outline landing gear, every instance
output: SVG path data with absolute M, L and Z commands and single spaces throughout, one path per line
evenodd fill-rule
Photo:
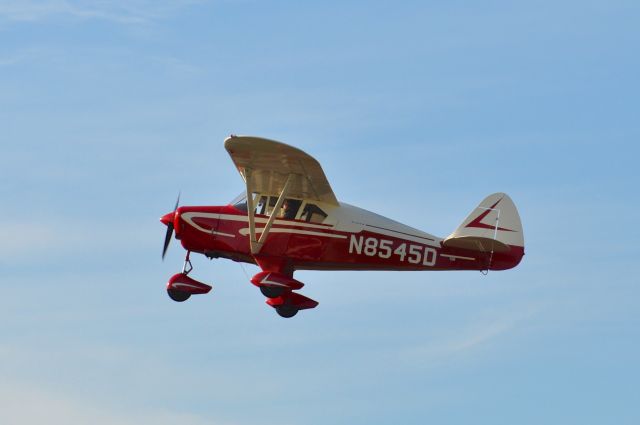
M 189 257 L 191 252 L 187 252 L 187 254 L 183 268 L 181 273 L 176 274 L 171 277 L 168 282 L 166 288 L 169 297 L 174 301 L 179 302 L 183 302 L 189 299 L 192 295 L 208 293 L 212 288 L 211 286 L 191 278 L 187 275 L 193 270 Z
M 280 296 L 284 293 L 285 289 L 280 287 L 260 286 L 260 290 L 263 295 L 268 298 L 276 298 Z
M 183 302 L 189 299 L 191 295 L 190 293 L 170 288 L 169 289 L 168 287 L 167 292 L 170 298 L 174 301 L 179 302 Z
M 167 292 L 170 298 L 174 301 L 179 302 L 183 302 L 189 299 L 191 295 L 189 292 L 184 291 L 173 288 L 170 286 L 167 287 Z M 182 273 L 185 277 L 192 271 L 193 267 L 190 260 L 190 251 L 187 251 L 186 257 L 182 269 Z
M 276 310 L 277 314 L 284 318 L 290 318 L 294 316 L 298 313 L 299 310 L 295 307 L 290 305 L 282 305 L 277 307 L 276 306 Z

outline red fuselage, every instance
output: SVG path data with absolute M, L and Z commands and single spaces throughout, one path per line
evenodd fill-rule
M 393 221 L 386 227 L 378 222 L 367 223 L 360 217 L 356 230 L 333 224 L 311 223 L 302 220 L 288 219 L 276 219 L 259 254 L 251 255 L 247 213 L 231 205 L 223 206 L 184 206 L 163 217 L 162 221 L 166 224 L 173 221 L 177 237 L 186 250 L 203 254 L 211 258 L 224 258 L 260 265 L 263 270 L 292 274 L 296 270 L 503 270 L 516 267 L 524 255 L 524 247 L 509 246 L 509 252 L 491 253 L 442 246 L 442 239 L 418 231 L 413 232 L 393 226 Z M 269 216 L 256 214 L 256 233 L 260 234 Z

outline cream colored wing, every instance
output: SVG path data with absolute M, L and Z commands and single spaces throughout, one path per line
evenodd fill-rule
M 287 197 L 324 202 L 338 206 L 338 202 L 322 169 L 317 160 L 301 150 L 283 143 L 262 138 L 246 136 L 231 136 L 225 140 L 225 147 L 239 172 L 252 191 L 258 193 L 277 196 L 282 192 L 288 179 L 292 175 L 287 193 Z M 246 181 L 249 175 L 250 182 Z

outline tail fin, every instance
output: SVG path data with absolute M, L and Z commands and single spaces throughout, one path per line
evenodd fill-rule
M 495 193 L 485 198 L 471 213 L 455 231 L 443 241 L 444 247 L 468 249 L 477 251 L 503 253 L 516 251 L 524 253 L 524 239 L 521 221 L 515 205 L 509 196 L 504 193 Z

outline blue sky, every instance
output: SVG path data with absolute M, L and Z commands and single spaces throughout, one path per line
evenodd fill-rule
M 637 248 L 640 64 L 638 57 L 640 6 L 634 1 L 428 2 L 328 1 L 314 4 L 288 1 L 8 1 L 0 1 L 0 193 L 3 208 L 0 244 L 0 423 L 19 424 L 308 424 L 469 424 L 636 424 L 640 419 Z M 212 293 L 178 305 L 167 298 L 163 283 L 182 266 L 183 250 L 174 243 L 164 263 L 159 260 L 165 230 L 157 218 L 170 210 L 179 190 L 184 204 L 225 204 L 244 188 L 221 143 L 231 133 L 263 136 L 299 146 L 320 160 L 338 198 L 445 237 L 485 195 L 499 190 L 511 194 L 524 223 L 527 256 L 516 270 L 496 273 L 297 272 L 296 277 L 307 284 L 303 292 L 321 304 L 289 321 L 276 316 L 236 263 L 195 258 L 193 276 L 214 285 Z M 244 266 L 250 276 L 258 269 Z

